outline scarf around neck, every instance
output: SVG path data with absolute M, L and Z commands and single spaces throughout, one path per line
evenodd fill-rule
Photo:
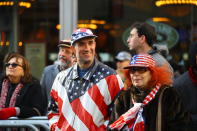
M 9 80 L 5 79 L 4 78 L 2 85 L 2 87 L 0 99 L 0 109 L 5 108 L 6 101 L 9 89 Z M 9 107 L 14 107 L 16 102 L 16 98 L 18 95 L 23 86 L 23 84 L 19 83 L 16 87 L 12 95 L 9 103 Z
M 131 108 L 125 113 L 118 118 L 118 120 L 117 120 L 109 126 L 112 129 L 116 129 L 120 130 L 124 128 L 125 130 L 140 131 L 144 131 L 144 121 L 142 115 L 144 105 L 145 107 L 153 98 L 154 100 L 155 96 L 160 88 L 161 85 L 159 84 L 154 88 L 153 88 L 151 92 L 146 96 L 142 103 L 134 103 L 134 106 Z M 128 126 L 125 126 L 126 125 Z

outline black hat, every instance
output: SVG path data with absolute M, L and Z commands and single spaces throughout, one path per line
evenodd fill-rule
M 60 41 L 58 45 L 58 47 L 71 47 L 71 40 L 67 39 L 63 40 L 60 40 Z

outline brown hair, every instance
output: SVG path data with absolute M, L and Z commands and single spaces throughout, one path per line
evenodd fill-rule
M 10 53 L 6 55 L 4 59 L 4 65 L 7 63 L 9 63 L 7 62 L 11 60 L 9 59 L 16 58 L 17 62 L 19 60 L 17 59 L 22 59 L 22 67 L 24 71 L 24 75 L 21 79 L 22 84 L 23 83 L 27 83 L 31 81 L 32 79 L 32 75 L 30 71 L 30 65 L 26 58 L 18 53 Z M 5 79 L 6 75 L 5 70 L 5 66 L 4 67 L 3 72 L 3 76 Z
M 146 38 L 146 42 L 147 40 L 148 45 L 152 47 L 153 43 L 155 42 L 157 37 L 156 38 L 156 33 L 155 28 L 151 25 L 145 22 L 135 22 L 135 23 L 131 25 L 131 30 L 134 28 L 138 29 L 137 30 L 138 36 L 140 36 L 144 35 Z
M 124 90 L 126 90 L 132 86 L 132 84 L 130 74 L 129 69 L 124 69 L 125 82 L 124 83 Z

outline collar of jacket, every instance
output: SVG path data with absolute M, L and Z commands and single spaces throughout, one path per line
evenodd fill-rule
M 99 62 L 95 57 L 92 67 L 91 65 L 91 69 L 83 76 L 83 79 L 87 80 L 91 80 L 90 79 L 96 70 L 97 66 L 98 68 Z M 78 73 L 77 68 L 79 68 L 77 62 L 73 67 L 72 79 L 78 79 L 79 77 Z

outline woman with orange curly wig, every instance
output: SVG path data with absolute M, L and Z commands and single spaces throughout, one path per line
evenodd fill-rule
M 114 130 L 114 131 L 118 130 L 129 131 L 159 131 L 160 128 L 163 131 L 183 131 L 187 130 L 187 124 L 189 120 L 189 115 L 183 106 L 182 101 L 179 95 L 175 89 L 171 87 L 172 81 L 170 72 L 167 72 L 165 66 L 161 66 L 159 67 L 155 65 L 155 61 L 151 55 L 145 54 L 139 54 L 132 57 L 131 61 L 129 66 L 125 67 L 128 71 L 127 75 L 130 80 L 129 85 L 130 83 L 130 88 L 121 92 L 119 97 L 116 99 L 115 103 L 110 120 L 111 125 L 109 126 L 109 130 Z M 163 90 L 163 94 L 161 102 L 161 119 L 157 117 L 158 113 L 158 107 L 160 96 Z

